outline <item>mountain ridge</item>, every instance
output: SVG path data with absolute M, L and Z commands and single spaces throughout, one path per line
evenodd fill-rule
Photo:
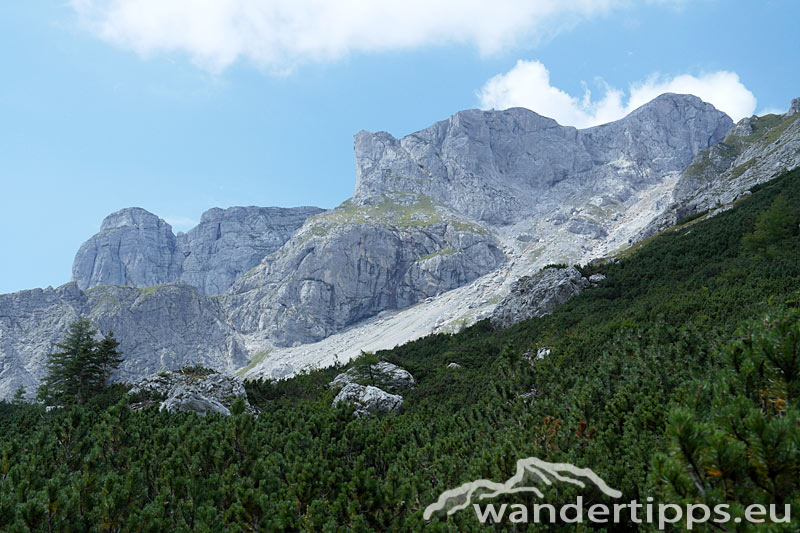
M 199 274 L 196 285 L 171 279 L 141 287 L 96 286 L 81 310 L 107 327 L 124 329 L 123 352 L 143 363 L 123 365 L 125 374 L 197 363 L 228 372 L 241 368 L 247 377 L 282 377 L 308 366 L 347 360 L 362 350 L 387 348 L 434 331 L 453 331 L 488 316 L 513 282 L 551 262 L 583 263 L 625 247 L 640 237 L 639 232 L 669 207 L 675 186 L 684 170 L 702 150 L 725 138 L 732 120 L 695 97 L 665 94 L 616 123 L 582 130 L 562 126 L 531 111 L 490 112 L 466 111 L 398 140 L 388 134 L 360 132 L 353 138 L 358 160 L 355 196 L 333 210 L 299 213 L 293 230 L 277 249 L 263 255 L 259 263 L 226 279 L 231 284 L 217 296 L 203 294 L 195 285 L 218 287 Z M 37 342 L 26 342 L 10 323 L 34 312 L 46 316 L 78 312 L 56 298 L 27 298 L 22 308 L 12 306 L 13 297 L 0 300 L 1 391 L 8 397 L 17 381 L 32 386 L 42 375 L 41 362 L 48 343 L 58 339 L 64 328 L 56 322 L 50 331 L 27 329 Z M 474 114 L 523 116 L 532 122 L 528 129 L 573 142 L 580 137 L 583 148 L 604 145 L 592 154 L 587 148 L 560 170 L 539 175 L 521 172 L 537 153 L 542 160 L 560 155 L 533 142 L 516 160 L 514 126 L 495 131 L 488 137 L 500 156 L 490 159 L 468 156 L 479 143 L 464 134 L 447 130 L 446 123 L 474 118 Z M 108 221 L 106 233 L 132 231 L 124 216 L 143 217 L 148 237 L 140 242 L 162 243 L 143 272 L 168 273 L 174 257 L 185 253 L 186 234 L 178 234 L 171 250 L 171 226 L 142 209 Z M 202 216 L 194 253 L 208 243 L 220 241 L 228 233 L 214 223 L 231 211 L 269 208 L 210 209 Z M 494 186 L 480 187 L 475 172 L 468 176 L 470 164 L 476 169 L 489 168 L 518 180 L 503 191 Z M 507 216 L 491 211 L 512 209 L 505 200 L 525 189 L 533 205 Z M 392 150 L 358 151 L 359 135 L 364 142 L 377 138 Z M 601 170 L 562 177 L 559 172 L 599 161 Z M 453 206 L 443 188 L 447 184 L 465 193 Z M 161 333 L 143 343 L 136 340 L 138 331 L 153 328 Z M 181 310 L 187 305 L 202 319 L 194 327 Z M 402 154 L 404 138 L 423 164 Z M 147 256 L 133 246 L 132 262 L 138 267 Z M 482 206 L 470 214 L 456 208 L 466 202 Z M 439 157 L 426 137 L 448 147 Z M 445 168 L 441 173 L 418 174 L 420 168 Z M 668 126 L 652 122 L 650 115 L 664 118 Z M 531 189 L 545 183 L 547 188 L 534 195 Z M 81 292 L 78 283 L 62 291 Z M 388 179 L 375 185 L 388 167 Z M 197 339 L 205 339 L 206 348 L 199 349 Z M 680 131 L 677 149 L 672 132 Z M 140 314 L 148 308 L 154 317 Z

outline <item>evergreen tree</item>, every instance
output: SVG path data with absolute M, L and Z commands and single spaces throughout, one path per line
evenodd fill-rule
M 96 340 L 97 331 L 86 318 L 79 318 L 69 326 L 64 342 L 55 345 L 58 350 L 48 355 L 47 367 L 48 374 L 39 389 L 39 398 L 49 404 L 83 404 L 91 397 L 103 392 L 106 388 L 108 379 L 113 371 L 121 363 L 120 352 L 116 350 L 119 344 L 111 332 L 100 341 Z
M 121 354 L 118 350 L 119 343 L 114 336 L 113 332 L 109 332 L 97 343 L 95 362 L 97 379 L 95 383 L 99 386 L 98 392 L 105 390 L 107 384 L 114 370 L 118 368 L 122 360 Z
M 791 237 L 797 225 L 797 212 L 792 207 L 784 195 L 778 195 L 770 207 L 760 215 L 756 222 L 754 231 L 744 236 L 743 243 L 746 250 L 753 252 L 761 252 L 769 256 L 775 255 L 776 251 L 773 247 L 778 246 L 785 240 Z

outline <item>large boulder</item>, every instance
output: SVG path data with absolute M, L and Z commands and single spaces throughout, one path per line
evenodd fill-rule
M 394 393 L 414 388 L 417 384 L 414 378 L 407 370 L 388 362 L 382 361 L 371 365 L 355 365 L 345 372 L 338 375 L 329 383 L 330 389 L 337 390 L 351 383 L 355 383 L 363 385 L 372 385 Z
M 512 285 L 511 291 L 497 306 L 490 320 L 493 326 L 497 328 L 506 328 L 525 320 L 550 314 L 560 305 L 590 286 L 590 282 L 582 276 L 576 268 L 571 266 L 564 268 L 549 267 L 531 276 L 526 276 L 520 279 Z
M 348 383 L 341 390 L 333 400 L 333 407 L 342 403 L 350 405 L 355 408 L 354 415 L 360 417 L 376 414 L 384 414 L 398 411 L 402 408 L 403 402 L 402 396 L 389 393 L 377 387 L 360 385 L 355 383 Z
M 210 413 L 217 413 L 230 416 L 232 403 L 239 397 L 243 400 L 247 410 L 252 412 L 242 378 L 212 372 L 206 369 L 186 369 L 179 371 L 159 373 L 139 381 L 129 392 L 132 396 L 137 397 L 145 403 L 160 401 L 160 409 L 171 412 L 188 411 L 203 415 Z

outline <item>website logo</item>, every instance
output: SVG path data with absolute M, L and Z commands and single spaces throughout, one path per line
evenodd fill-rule
M 503 504 L 498 507 L 491 503 L 480 504 L 504 494 L 533 493 L 539 498 L 545 497 L 540 487 L 559 482 L 572 484 L 580 488 L 585 488 L 589 482 L 609 498 L 618 499 L 622 497 L 621 491 L 609 487 L 607 483 L 591 470 L 566 463 L 550 463 L 534 457 L 518 460 L 515 474 L 503 483 L 480 479 L 443 492 L 436 501 L 424 510 L 423 519 L 430 520 L 434 513 L 441 512 L 451 515 L 472 505 L 478 521 L 482 523 L 497 523 L 508 521 L 514 523 L 590 523 L 601 524 L 631 522 L 635 524 L 653 524 L 663 531 L 668 525 L 684 522 L 686 529 L 691 530 L 697 524 L 709 523 L 717 524 L 749 522 L 755 524 L 768 522 L 775 523 L 791 523 L 791 508 L 789 504 L 784 505 L 783 516 L 779 515 L 776 505 L 752 504 L 744 508 L 743 516 L 731 516 L 729 504 L 709 506 L 704 504 L 688 504 L 684 506 L 667 503 L 653 503 L 653 497 L 648 497 L 645 502 L 632 501 L 625 503 L 595 503 L 585 510 L 582 497 L 578 496 L 575 502 L 556 507 L 548 503 L 534 504 L 531 509 L 522 504 Z

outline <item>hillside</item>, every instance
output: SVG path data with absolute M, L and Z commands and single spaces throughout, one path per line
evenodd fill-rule
M 504 479 L 514 472 L 516 460 L 531 456 L 590 467 L 628 500 L 685 501 L 732 501 L 735 517 L 744 503 L 776 501 L 792 504 L 795 517 L 800 510 L 797 396 L 800 392 L 798 333 L 800 326 L 800 169 L 762 185 L 715 217 L 690 221 L 646 242 L 618 258 L 580 270 L 607 276 L 599 286 L 584 291 L 546 317 L 526 321 L 506 330 L 493 330 L 486 319 L 454 335 L 436 334 L 374 355 L 411 371 L 418 386 L 406 394 L 403 413 L 355 419 L 347 408 L 332 408 L 328 383 L 341 368 L 312 371 L 284 381 L 248 383 L 248 399 L 261 411 L 258 417 L 242 412 L 231 417 L 160 413 L 154 408 L 131 412 L 124 396 L 100 399 L 97 406 L 45 412 L 35 405 L 0 405 L 0 427 L 6 437 L 0 445 L 0 527 L 13 531 L 104 527 L 142 530 L 241 529 L 331 531 L 347 528 L 357 531 L 470 531 L 480 527 L 471 511 L 425 521 L 421 512 L 443 491 L 477 478 Z M 562 485 L 546 493 L 548 503 L 570 502 L 577 492 Z M 550 349 L 547 357 L 531 360 L 540 347 Z M 600 502 L 600 494 L 588 493 L 587 499 Z M 641 529 L 630 522 L 617 529 Z M 504 501 L 529 502 L 527 496 Z

